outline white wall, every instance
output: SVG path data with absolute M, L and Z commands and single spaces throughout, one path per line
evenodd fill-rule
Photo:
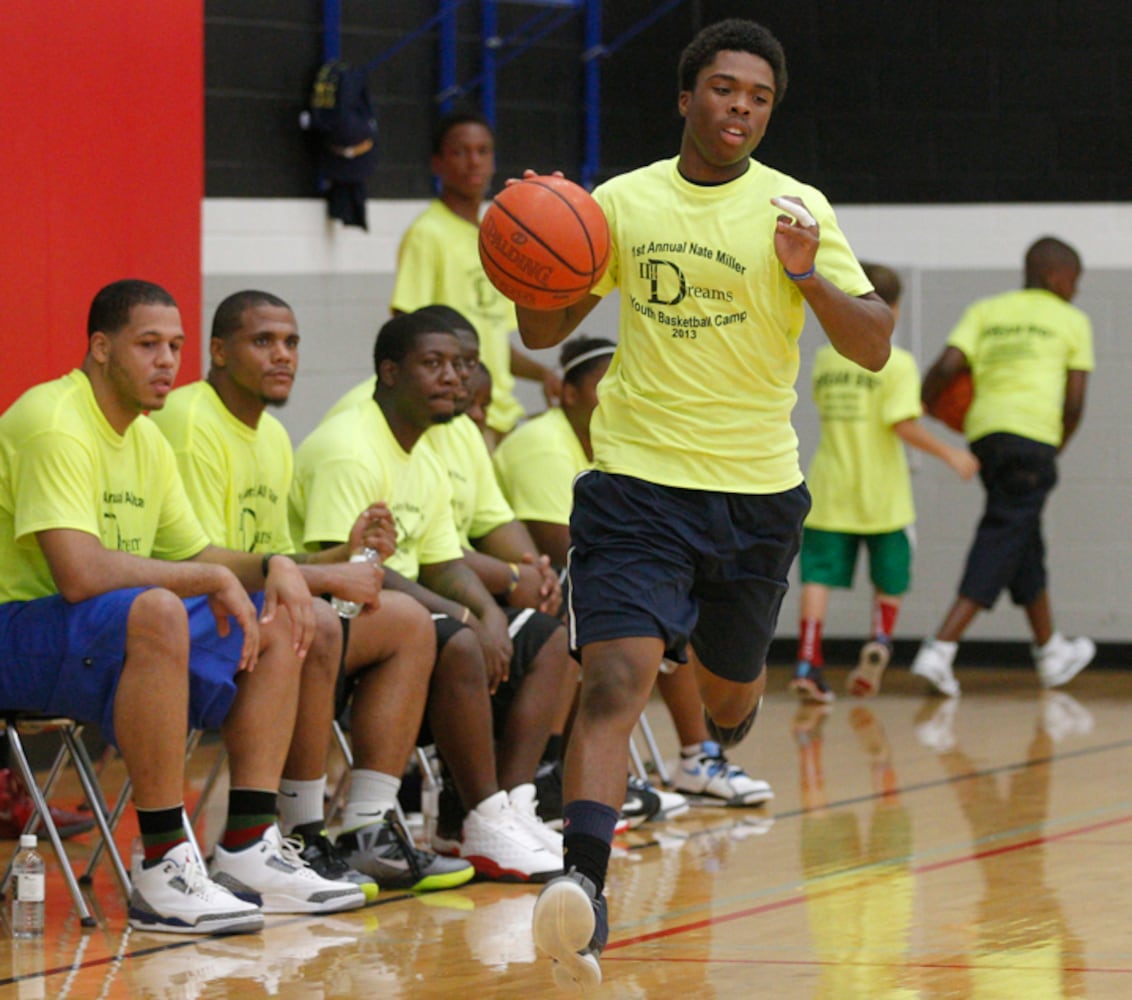
M 1112 641 L 1132 640 L 1132 620 L 1125 595 L 1132 592 L 1132 544 L 1128 528 L 1132 497 L 1132 437 L 1126 429 L 1127 400 L 1132 399 L 1132 342 L 1124 335 L 1123 318 L 1132 314 L 1132 204 L 1089 205 L 849 206 L 839 210 L 839 220 L 859 257 L 896 266 L 906 285 L 899 340 L 926 365 L 935 357 L 964 305 L 975 297 L 1019 286 L 1023 249 L 1039 235 L 1055 234 L 1079 248 L 1086 268 L 1077 302 L 1093 319 L 1097 357 L 1084 424 L 1061 462 L 1062 481 L 1051 502 L 1047 522 L 1052 592 L 1059 623 L 1066 631 Z M 283 296 L 295 308 L 303 338 L 301 374 L 290 404 L 280 415 L 297 444 L 342 391 L 369 375 L 373 336 L 388 314 L 397 243 L 406 225 L 425 207 L 423 202 L 370 201 L 368 233 L 328 221 L 322 201 L 206 200 L 203 210 L 204 317 L 206 325 L 218 301 L 233 291 L 256 286 Z M 903 638 L 930 633 L 950 601 L 982 499 L 978 484 L 962 484 L 934 459 L 912 456 L 919 525 L 913 587 L 896 633 Z M 803 367 L 796 418 L 804 465 L 817 445 L 817 419 L 808 395 L 809 361 L 824 335 L 811 320 L 803 335 Z M 826 631 L 829 636 L 858 636 L 868 624 L 868 595 L 861 566 L 855 593 L 835 595 Z M 1022 614 L 1001 603 L 997 614 L 981 616 L 969 633 L 973 639 L 1022 639 L 1028 634 Z M 590 315 L 584 329 L 591 334 L 616 337 L 616 302 L 610 301 Z M 797 587 L 784 605 L 780 634 L 796 635 Z M 520 382 L 520 397 L 532 413 L 543 407 L 537 386 Z M 927 421 L 933 432 L 950 434 L 940 425 Z M 556 351 L 538 354 L 553 365 Z

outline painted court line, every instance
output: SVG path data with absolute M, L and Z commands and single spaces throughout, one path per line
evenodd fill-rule
M 909 869 L 914 874 L 925 874 L 999 855 L 1041 847 L 1047 844 L 1089 834 L 1098 831 L 1132 823 L 1132 815 L 1128 815 L 1086 824 L 1045 836 L 1031 838 L 1014 844 L 995 847 L 940 861 L 924 863 Z M 798 893 L 790 897 L 611 942 L 606 949 L 606 953 L 657 940 L 661 940 L 803 904 L 813 897 Z M 761 960 L 751 959 L 750 964 L 828 965 L 814 960 L 791 961 L 785 960 Z M 1132 968 L 1103 968 L 1075 967 L 1074 971 L 1132 974 Z M 969 967 L 962 963 L 943 965 L 938 964 L 934 967 Z M 830 893 L 848 890 L 832 889 L 825 890 Z M 648 961 L 660 960 L 650 954 Z M 702 962 L 715 961 L 710 959 L 695 959 Z M 623 960 L 631 960 L 630 956 L 624 956 Z M 670 958 L 667 961 L 684 961 Z M 905 963 L 912 967 L 916 963 Z
M 823 808 L 830 809 L 866 803 L 893 794 L 906 795 L 980 777 L 1012 772 L 1084 756 L 1089 756 L 1132 747 L 1132 738 L 1007 764 L 899 787 L 894 793 L 874 793 L 833 801 Z M 174 951 L 201 941 L 201 937 L 188 937 L 124 953 L 117 953 L 57 966 L 27 976 L 0 978 L 0 987 L 35 979 L 46 978 L 119 963 L 165 951 Z M 607 952 L 641 943 L 796 905 L 806 900 L 799 895 L 668 929 L 610 942 Z M 1003 853 L 1070 837 L 1132 821 L 1132 816 L 1095 823 L 990 851 L 926 864 L 914 872 L 927 872 L 975 860 L 993 853 Z M 690 832 L 689 839 L 715 834 L 730 828 L 731 824 Z M 811 811 L 803 808 L 775 814 L 775 821 L 799 817 Z M 383 906 L 411 897 L 401 894 L 379 899 L 377 906 Z M 629 847 L 630 852 L 659 847 L 658 841 L 651 841 Z M 284 922 L 307 919 L 299 915 Z M 1082 970 L 1073 971 L 1130 971 L 1126 970 Z M 627 956 L 622 960 L 634 960 Z

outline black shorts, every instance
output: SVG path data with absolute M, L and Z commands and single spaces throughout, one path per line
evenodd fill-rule
M 1042 519 L 1044 506 L 1058 479 L 1056 450 L 1053 446 L 1010 434 L 996 432 L 971 443 L 971 451 L 980 461 L 980 477 L 986 492 L 985 508 L 970 549 L 959 589 L 959 594 L 987 609 L 992 607 L 1003 589 L 1008 589 L 1015 604 L 1024 607 L 1037 598 L 1047 586 Z
M 738 494 L 667 487 L 631 477 L 590 470 L 575 479 L 571 530 L 569 623 L 571 647 L 576 651 L 591 643 L 620 638 L 652 636 L 662 639 L 666 658 L 685 663 L 688 641 L 707 670 L 730 681 L 750 682 L 761 674 L 788 584 L 787 575 L 800 547 L 802 524 L 811 504 L 805 483 L 783 493 L 763 495 Z
M 502 608 L 509 620 L 509 632 L 513 645 L 513 650 L 508 680 L 500 684 L 492 698 L 493 728 L 495 738 L 500 739 L 512 703 L 540 650 L 556 629 L 563 626 L 556 618 L 532 609 Z M 433 615 L 439 652 L 457 632 L 468 627 L 446 615 Z M 418 739 L 418 745 L 425 746 L 435 742 L 426 714 Z

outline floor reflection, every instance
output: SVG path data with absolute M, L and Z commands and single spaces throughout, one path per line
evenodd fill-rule
M 1047 850 L 1039 837 L 1048 815 L 1054 745 L 1070 737 L 1089 733 L 1094 725 L 1091 714 L 1067 692 L 1044 692 L 1022 764 L 1005 775 L 981 770 L 979 762 L 965 753 L 954 734 L 955 708 L 950 711 L 950 738 L 939 741 L 940 758 L 970 829 L 984 890 L 976 911 L 976 941 L 961 994 L 979 1000 L 1008 997 L 1057 998 L 1084 996 L 1084 983 L 1080 968 L 1084 964 L 1083 943 L 1069 929 L 1058 893 L 1049 886 L 1046 868 Z M 1023 837 L 1034 838 L 1005 858 L 989 845 L 1006 831 L 1019 831 Z
M 807 909 L 814 959 L 822 968 L 812 996 L 826 1000 L 862 997 L 896 1000 L 921 996 L 910 982 L 906 962 L 914 913 L 915 879 L 908 865 L 912 847 L 912 818 L 901 798 L 890 743 L 878 718 L 864 706 L 854 706 L 847 720 L 856 738 L 861 767 L 867 771 L 872 796 L 863 816 L 860 805 L 831 807 L 826 787 L 823 759 L 824 731 L 830 710 L 828 706 L 803 704 L 794 718 L 793 733 L 798 752 L 802 807 L 800 846 Z

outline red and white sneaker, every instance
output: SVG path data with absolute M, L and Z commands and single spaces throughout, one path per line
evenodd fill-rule
M 561 853 L 555 854 L 540 840 L 514 808 L 506 791 L 499 791 L 478 804 L 464 819 L 460 839 L 450 839 L 434 836 L 432 847 L 439 853 L 462 857 L 474 866 L 478 877 L 488 880 L 506 882 L 544 882 L 563 873 Z

